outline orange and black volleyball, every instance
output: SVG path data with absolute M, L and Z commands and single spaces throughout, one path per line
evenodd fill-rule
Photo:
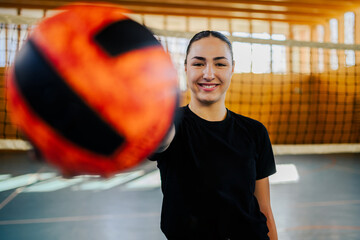
M 61 12 L 40 22 L 20 49 L 8 74 L 8 95 L 13 119 L 30 141 L 42 154 L 44 158 L 61 169 L 63 173 L 76 174 L 97 174 L 108 176 L 137 165 L 155 150 L 171 127 L 178 101 L 177 76 L 170 58 L 161 45 L 147 28 L 127 17 L 127 10 L 117 6 L 101 5 L 73 5 L 63 8 Z

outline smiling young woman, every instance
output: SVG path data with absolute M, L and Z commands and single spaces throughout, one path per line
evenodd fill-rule
M 231 77 L 234 69 L 234 64 L 232 58 L 231 53 L 227 44 L 221 40 L 215 37 L 207 37 L 193 43 L 187 57 L 187 62 L 185 65 L 185 70 L 187 75 L 188 85 L 191 91 L 191 100 L 190 105 L 195 107 L 199 105 L 208 107 L 216 105 L 225 109 L 224 101 L 226 92 L 230 84 Z
M 236 240 L 245 239 L 258 240 L 277 239 L 276 229 L 270 203 L 269 181 L 267 177 L 276 172 L 272 149 L 266 128 L 260 122 L 235 113 L 227 109 L 225 105 L 225 97 L 234 69 L 233 53 L 231 44 L 227 38 L 219 32 L 209 31 L 204 31 L 197 34 L 191 39 L 186 53 L 185 68 L 189 88 L 191 92 L 191 99 L 189 105 L 181 108 L 182 118 L 170 132 L 157 153 L 149 158 L 153 160 L 157 160 L 161 175 L 163 196 L 164 194 L 161 221 L 161 228 L 168 239 L 198 239 L 226 239 Z
M 226 92 L 229 86 L 234 69 L 234 64 L 232 51 L 229 44 L 232 44 L 223 40 L 229 40 L 211 36 L 210 35 L 197 40 L 194 39 L 189 45 L 185 62 L 185 68 L 188 84 L 191 94 L 191 98 L 189 108 L 205 119 L 214 120 L 222 120 L 225 116 L 226 112 L 225 103 L 224 105 Z

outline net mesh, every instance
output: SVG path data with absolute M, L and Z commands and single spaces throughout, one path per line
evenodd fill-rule
M 226 106 L 232 111 L 261 121 L 267 128 L 273 144 L 312 144 L 335 143 L 360 143 L 360 85 L 359 50 L 359 45 L 331 44 L 304 42 L 282 39 L 274 35 L 266 39 L 233 34 L 230 38 L 234 46 L 235 71 L 232 81 L 226 96 Z M 2 23 L 0 27 L 0 139 L 22 139 L 18 129 L 10 120 L 10 110 L 7 103 L 6 88 L 6 71 L 13 61 L 16 53 L 34 27 L 32 24 L 16 24 Z M 156 36 L 171 55 L 174 64 L 178 70 L 180 87 L 183 93 L 182 106 L 190 101 L 190 94 L 186 87 L 186 82 L 184 70 L 184 62 L 186 47 L 192 33 L 184 32 L 174 32 L 153 29 Z
M 235 64 L 235 71 L 226 98 L 226 106 L 232 111 L 261 121 L 267 128 L 273 144 L 305 144 L 360 143 L 360 79 L 358 75 L 360 68 L 355 64 L 360 62 L 358 45 L 292 41 L 283 41 L 270 39 L 242 38 L 232 36 Z M 165 37 L 164 30 L 157 33 L 164 35 L 158 38 L 172 55 L 175 64 L 179 70 L 181 86 L 186 86 L 183 63 L 185 56 L 185 50 L 190 34 L 178 34 L 170 32 L 171 36 Z M 190 101 L 190 92 L 185 90 L 183 105 Z
M 7 93 L 6 76 L 6 72 L 8 68 L 13 62 L 17 52 L 20 48 L 26 39 L 29 33 L 34 27 L 34 25 L 20 24 L 11 24 L 0 23 L 0 139 L 17 139 L 21 138 L 21 134 L 18 129 L 11 121 L 10 112 L 7 101 Z

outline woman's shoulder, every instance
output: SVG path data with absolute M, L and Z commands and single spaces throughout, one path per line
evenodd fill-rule
M 255 130 L 256 131 L 261 131 L 259 132 L 266 131 L 267 131 L 266 128 L 263 123 L 255 119 L 233 112 L 229 110 L 229 112 L 231 115 L 231 116 L 236 123 L 246 128 L 250 128 Z

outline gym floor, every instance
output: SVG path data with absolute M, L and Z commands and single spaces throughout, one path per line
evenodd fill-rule
M 155 163 L 148 161 L 127 173 L 123 173 L 106 180 L 90 176 L 83 176 L 65 180 L 51 167 L 43 163 L 31 161 L 25 152 L 0 152 L 0 240 L 41 240 L 45 239 L 60 240 L 100 240 L 136 240 L 140 239 L 155 240 L 165 240 L 159 226 L 162 195 L 159 185 L 159 175 Z M 360 153 L 346 154 L 316 155 L 287 155 L 275 156 L 279 172 L 271 178 L 271 190 L 272 206 L 277 225 L 279 240 L 330 240 L 334 239 L 349 240 L 360 239 Z

